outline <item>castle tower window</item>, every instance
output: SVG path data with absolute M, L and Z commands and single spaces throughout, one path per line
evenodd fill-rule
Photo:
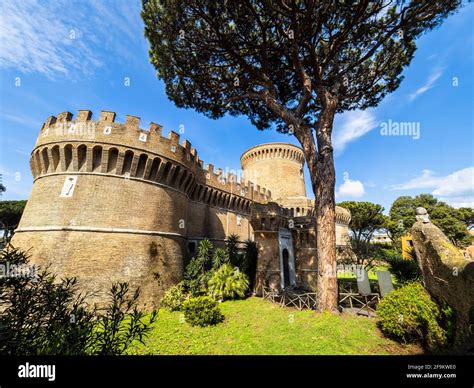
M 136 173 L 136 177 L 141 178 L 143 178 L 148 157 L 146 154 L 141 154 L 139 158 Z
M 124 163 L 123 161 L 122 175 L 129 174 L 130 174 L 133 159 L 133 155 L 134 155 L 132 151 L 126 151 L 125 154 Z
M 166 182 L 166 180 L 170 171 L 171 167 L 171 162 L 167 162 L 165 165 L 161 179 L 164 182 Z
M 57 145 L 52 148 L 52 156 L 53 168 L 53 172 L 55 172 L 56 171 L 60 161 L 59 146 L 58 147 Z
M 184 187 L 183 187 L 187 177 L 188 177 L 186 170 L 185 172 L 184 170 L 178 185 L 178 189 L 184 189 Z
M 49 164 L 48 149 L 46 148 L 41 151 L 43 162 L 43 173 L 47 173 L 49 168 Z
M 152 163 L 152 164 L 148 178 L 150 180 L 156 181 L 157 179 L 157 175 L 161 160 L 159 158 L 155 158 Z
M 40 175 L 42 172 L 42 168 L 40 154 L 38 150 L 35 154 L 36 164 L 37 171 L 37 175 Z
M 171 178 L 169 184 L 174 187 L 178 176 L 181 170 L 182 169 L 178 166 L 176 166 L 173 173 Z
M 95 172 L 99 170 L 100 170 L 102 159 L 102 147 L 98 146 L 94 146 L 93 150 L 92 171 Z
M 84 169 L 85 169 L 87 153 L 87 146 L 85 145 L 80 145 L 78 148 L 78 170 L 80 171 Z
M 108 161 L 107 172 L 110 173 L 116 173 L 116 169 L 117 165 L 119 151 L 115 148 L 111 148 L 108 152 Z
M 188 244 L 188 252 L 191 254 L 195 254 L 196 252 L 197 242 L 195 241 L 189 241 Z
M 68 170 L 72 164 L 72 145 L 68 144 L 69 145 L 66 145 L 64 149 L 65 165 L 65 169 Z

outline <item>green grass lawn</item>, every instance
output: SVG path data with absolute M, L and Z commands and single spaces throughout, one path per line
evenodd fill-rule
M 260 298 L 252 297 L 245 300 L 224 302 L 220 305 L 226 321 L 214 327 L 193 327 L 184 322 L 180 312 L 171 313 L 161 308 L 159 316 L 145 345 L 136 344 L 130 349 L 129 354 L 188 355 L 196 354 L 205 355 L 268 355 L 295 354 L 320 355 L 353 354 L 357 355 L 392 354 L 412 354 L 420 351 L 414 346 L 402 346 L 382 336 L 376 326 L 375 320 L 346 314 L 317 313 L 310 310 L 301 311 L 280 307 Z

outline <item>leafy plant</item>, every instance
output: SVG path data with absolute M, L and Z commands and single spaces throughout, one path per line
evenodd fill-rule
M 419 279 L 421 276 L 420 270 L 415 256 L 414 255 L 409 259 L 404 259 L 400 253 L 396 251 L 392 250 L 388 250 L 382 249 L 380 252 L 382 260 L 389 264 L 389 269 L 392 274 L 396 277 L 399 283 L 403 283 Z
M 246 273 L 249 279 L 249 289 L 253 290 L 256 276 L 258 255 L 258 250 L 257 246 L 255 242 L 251 240 L 245 241 L 243 261 L 242 272 Z
M 23 200 L 13 200 L 11 201 L 0 201 L 0 225 L 4 232 L 4 237 L 5 241 L 9 241 L 13 235 L 15 229 L 17 228 L 26 205 L 27 201 Z
M 208 283 L 208 292 L 211 297 L 219 300 L 243 298 L 248 290 L 249 284 L 248 277 L 237 268 L 233 268 L 230 264 L 224 264 L 216 271 L 212 275 Z
M 66 355 L 123 354 L 132 342 L 136 340 L 143 342 L 152 324 L 157 320 L 157 315 L 154 311 L 145 323 L 144 314 L 137 308 L 138 290 L 129 298 L 129 286 L 125 283 L 113 285 L 110 292 L 110 303 L 101 311 L 95 305 L 91 307 L 87 302 L 87 295 L 78 293 L 78 283 L 75 277 L 57 280 L 55 276 L 46 270 L 39 271 L 28 265 L 28 255 L 9 246 L 0 254 L 0 268 L 17 268 L 17 275 L 5 274 L 0 279 L 0 354 L 9 355 Z M 18 276 L 21 272 L 24 276 Z M 20 272 L 21 267 L 24 271 Z
M 183 310 L 186 321 L 193 326 L 202 326 L 200 327 L 215 325 L 223 321 L 224 317 L 220 310 L 218 303 L 215 300 L 208 296 L 200 296 L 198 297 L 190 298 L 183 303 Z
M 440 309 L 432 299 L 424 288 L 420 282 L 411 282 L 392 292 L 382 299 L 377 308 L 377 322 L 383 333 L 388 336 L 400 341 L 406 342 L 420 342 L 430 349 L 440 347 L 446 343 L 446 334 L 439 323 L 442 317 Z
M 208 239 L 204 239 L 199 242 L 197 257 L 192 258 L 189 264 L 187 265 L 184 276 L 185 285 L 190 292 L 194 295 L 202 294 L 206 292 L 207 284 L 209 277 L 209 271 L 212 269 L 213 253 L 214 248 L 212 243 Z
M 156 321 L 157 317 L 157 311 L 153 311 L 148 320 L 145 324 L 145 313 L 138 309 L 137 303 L 140 293 L 139 289 L 136 289 L 131 296 L 128 283 L 114 283 L 109 291 L 110 303 L 97 315 L 92 336 L 92 350 L 93 354 L 104 355 L 118 355 L 123 354 L 126 350 L 135 340 L 144 343 L 144 339 L 151 330 L 150 325 Z
M 213 269 L 216 269 L 220 267 L 224 264 L 226 264 L 230 262 L 229 255 L 226 249 L 220 248 L 216 248 L 213 255 Z
M 235 234 L 230 234 L 225 242 L 226 246 L 226 248 L 230 262 L 231 265 L 236 266 L 240 268 L 242 255 L 239 251 L 238 245 L 239 241 L 239 236 Z
M 166 309 L 170 311 L 177 311 L 181 310 L 183 302 L 188 298 L 184 282 L 180 282 L 167 290 L 164 295 L 161 302 L 161 306 Z

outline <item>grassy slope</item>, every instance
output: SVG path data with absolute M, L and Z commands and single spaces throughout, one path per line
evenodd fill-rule
M 406 354 L 416 352 L 415 348 L 402 346 L 382 337 L 376 327 L 375 320 L 347 315 L 319 314 L 309 310 L 301 311 L 292 309 L 282 308 L 260 298 L 253 297 L 246 300 L 225 302 L 220 305 L 226 318 L 225 322 L 216 326 L 203 328 L 192 327 L 186 323 L 180 323 L 181 312 L 171 313 L 163 309 L 159 312 L 159 318 L 145 345 L 138 344 L 130 350 L 129 354 L 311 354 L 316 355 L 331 354 L 359 354 L 363 355 L 384 354 Z

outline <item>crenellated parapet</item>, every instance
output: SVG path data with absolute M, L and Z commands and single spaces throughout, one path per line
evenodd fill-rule
M 345 226 L 349 225 L 349 224 L 351 220 L 351 214 L 349 210 L 345 208 L 338 206 L 337 205 L 335 209 L 336 219 L 336 224 L 344 225 Z
M 98 119 L 94 120 L 92 112 L 88 110 L 80 110 L 74 118 L 72 113 L 64 112 L 48 118 L 42 127 L 32 154 L 30 164 L 35 179 L 54 174 L 100 174 L 123 177 L 127 179 L 144 181 L 165 186 L 186 195 L 191 201 L 203 202 L 210 205 L 240 212 L 249 213 L 252 202 L 264 203 L 270 199 L 271 192 L 250 182 L 238 181 L 236 175 L 224 172 L 220 169 L 215 170 L 212 164 L 207 165 L 200 159 L 196 150 L 187 139 L 180 142 L 180 135 L 171 130 L 166 137 L 162 135 L 162 126 L 151 122 L 147 130 L 140 128 L 140 117 L 127 115 L 124 123 L 115 122 L 116 112 L 102 111 Z

